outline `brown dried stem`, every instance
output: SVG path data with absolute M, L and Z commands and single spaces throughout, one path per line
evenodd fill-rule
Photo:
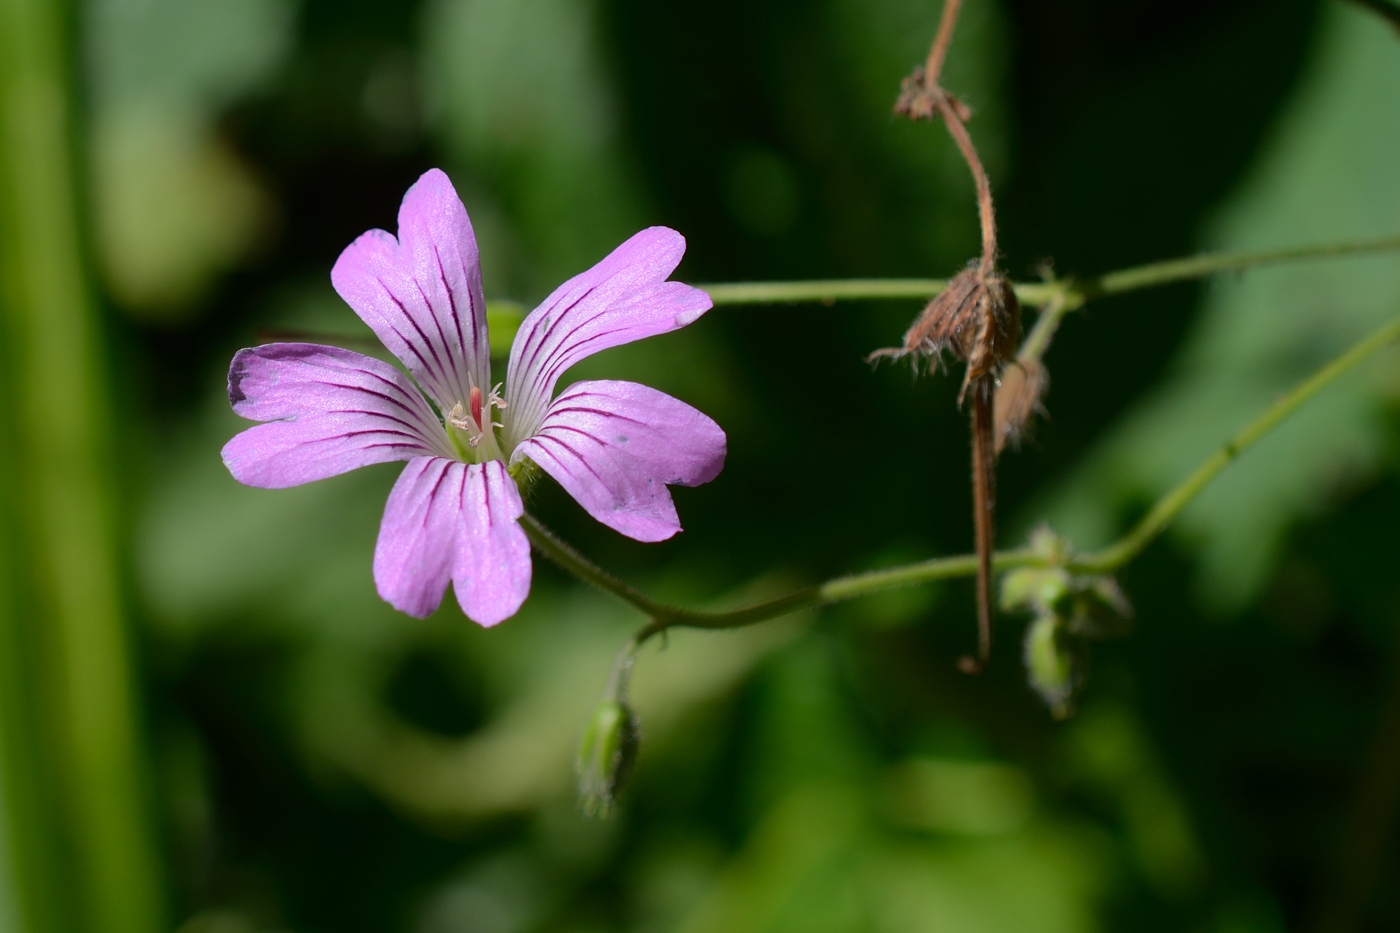
M 942 11 L 938 30 L 925 63 L 923 75 L 925 86 L 932 91 L 938 87 L 941 73 L 952 38 L 960 11 L 962 0 L 947 0 Z
M 995 464 L 998 448 L 994 438 L 993 395 L 999 371 L 1011 357 L 1019 331 L 1019 309 L 1013 291 L 997 271 L 998 249 L 993 198 L 987 174 L 965 125 L 972 113 L 940 85 L 939 81 L 961 7 L 961 0 L 945 0 L 938 30 L 924 66 L 904 81 L 894 110 L 915 120 L 930 119 L 938 113 L 971 171 L 976 188 L 983 247 L 976 273 L 969 269 L 953 280 L 947 293 L 933 300 L 906 334 L 903 348 L 878 354 L 899 356 L 918 351 L 934 356 L 949 348 L 968 365 L 962 392 L 972 391 L 972 465 L 978 572 L 979 648 L 977 658 L 963 657 L 959 667 L 972 674 L 982 670 L 990 655 L 992 614 L 992 561 L 995 544 Z
M 988 272 L 995 267 L 998 249 L 994 207 L 990 183 L 970 136 L 959 114 L 946 94 L 940 94 L 936 100 L 936 107 L 965 160 L 973 176 L 976 187 L 982 238 L 981 268 Z
M 995 451 L 992 434 L 994 378 L 988 373 L 977 377 L 971 387 L 972 403 L 971 428 L 975 542 L 978 561 L 977 586 L 978 638 L 978 652 L 976 657 L 965 656 L 959 659 L 959 668 L 966 673 L 981 673 L 990 658 L 992 639 L 992 611 L 993 559 L 995 544 Z

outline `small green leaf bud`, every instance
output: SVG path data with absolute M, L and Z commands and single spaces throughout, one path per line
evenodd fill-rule
M 609 817 L 614 809 L 618 796 L 629 778 L 637 753 L 639 738 L 636 716 L 626 704 L 615 699 L 605 699 L 596 709 L 581 741 L 577 764 L 581 810 L 588 816 Z
M 514 301 L 499 299 L 486 302 L 486 313 L 489 343 L 492 350 L 492 355 L 504 358 L 512 347 L 514 338 L 528 310 L 522 305 Z
M 1082 680 L 1080 655 L 1061 618 L 1053 614 L 1038 615 L 1027 630 L 1024 645 L 1024 659 L 1027 669 L 1029 683 L 1049 707 L 1057 719 L 1067 718 L 1073 711 L 1073 697 Z
M 1044 613 L 1052 612 L 1070 590 L 1072 582 L 1070 574 L 1059 567 L 1025 567 L 1006 573 L 1002 579 L 1000 599 L 1002 608 L 1008 611 L 1021 609 Z

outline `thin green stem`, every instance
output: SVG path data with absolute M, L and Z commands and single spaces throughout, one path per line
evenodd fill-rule
M 575 549 L 557 536 L 527 511 L 521 519 L 521 523 L 532 544 L 546 557 L 571 574 L 617 597 L 653 617 L 668 615 L 671 608 L 655 602 L 629 585 L 595 565 Z
M 1148 264 L 1081 280 L 1063 279 L 1045 283 L 1022 283 L 1015 286 L 1018 299 L 1027 304 L 1044 304 L 1057 295 L 1067 299 L 1066 313 L 1091 299 L 1280 263 L 1383 252 L 1400 251 L 1400 236 L 1377 239 L 1346 241 L 1316 246 L 1267 250 L 1218 252 Z M 850 280 L 732 283 L 700 286 L 710 294 L 715 305 L 733 305 L 891 299 L 927 299 L 941 292 L 948 282 L 941 279 L 854 279 Z
M 946 279 L 852 279 L 848 280 L 821 280 L 777 282 L 730 283 L 698 286 L 707 292 L 716 306 L 814 302 L 828 304 L 838 301 L 881 299 L 928 299 L 942 292 L 947 286 Z M 1016 286 L 1017 297 L 1024 303 L 1041 304 L 1063 289 L 1062 283 L 1029 283 Z
M 1080 304 L 1070 302 L 1068 294 L 1063 293 L 1052 298 L 1044 306 L 1031 330 L 1024 340 L 1017 354 L 1017 360 L 1040 359 L 1048 349 L 1059 325 L 1067 314 Z
M 1344 241 L 1316 246 L 1261 250 L 1219 252 L 1153 263 L 1105 274 L 1080 284 L 1080 290 L 1087 299 L 1116 294 L 1178 282 L 1199 279 L 1222 273 L 1246 270 L 1262 266 L 1305 260 L 1329 258 L 1380 252 L 1400 251 L 1400 237 L 1392 236 L 1386 238 Z
M 759 604 L 728 611 L 691 610 L 657 602 L 592 563 L 527 513 L 521 521 L 536 549 L 571 574 L 614 595 L 638 609 L 650 619 L 634 637 L 633 646 L 639 646 L 656 634 L 676 626 L 710 629 L 738 628 L 803 610 L 942 579 L 973 576 L 979 571 L 977 555 L 960 555 L 840 577 Z M 1069 570 L 1084 573 L 1110 573 L 1134 559 L 1222 470 L 1314 396 L 1364 360 L 1400 339 L 1400 317 L 1366 338 L 1285 394 L 1206 460 L 1184 480 L 1161 497 L 1144 518 L 1119 541 L 1101 551 L 1063 562 Z M 992 566 L 999 572 L 1021 567 L 1049 565 L 1055 558 L 1024 548 L 995 553 Z
M 1400 339 L 1400 319 L 1396 319 L 1370 335 L 1281 397 L 1208 458 L 1180 483 L 1163 495 L 1131 531 L 1117 542 L 1101 551 L 1074 562 L 1075 568 L 1090 572 L 1102 572 L 1116 569 L 1139 555 L 1217 475 L 1239 456 L 1321 391 L 1362 361 Z

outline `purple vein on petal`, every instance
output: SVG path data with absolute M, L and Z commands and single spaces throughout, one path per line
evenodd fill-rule
M 458 345 L 465 356 L 467 345 L 460 316 L 452 289 L 448 282 L 438 243 L 432 243 L 432 249 L 440 280 L 447 298 L 458 338 Z M 472 360 L 461 360 L 463 367 L 468 369 L 478 361 L 480 350 L 477 331 L 473 328 L 471 346 Z M 466 298 L 474 321 L 477 311 L 469 286 Z M 467 388 L 464 386 L 459 386 L 459 390 Z
M 415 318 L 408 311 L 404 302 L 388 288 L 380 277 L 379 281 L 392 302 L 397 306 L 421 339 L 423 344 L 432 356 L 438 370 L 436 375 L 432 373 L 432 369 L 427 360 L 413 343 L 406 338 L 391 322 L 386 321 L 387 326 L 397 335 L 422 363 L 426 373 L 439 383 L 439 392 L 452 388 L 436 349 Z M 440 405 L 455 400 L 438 398 Z M 431 317 L 431 305 L 427 305 Z

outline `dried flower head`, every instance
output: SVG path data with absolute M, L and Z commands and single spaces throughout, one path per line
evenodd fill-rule
M 1035 414 L 1045 415 L 1045 410 L 1042 401 L 1048 385 L 1048 372 L 1040 360 L 1032 356 L 1014 359 L 1003 369 L 994 399 L 994 433 L 996 454 L 1000 455 L 1008 445 L 1019 446 Z
M 962 395 L 974 380 L 985 375 L 994 375 L 1014 353 L 1020 327 L 1020 307 L 1010 283 L 996 271 L 974 263 L 954 277 L 943 291 L 932 299 L 906 332 L 901 347 L 877 350 L 867 359 L 900 358 L 915 355 L 937 360 L 946 351 L 967 364 Z

